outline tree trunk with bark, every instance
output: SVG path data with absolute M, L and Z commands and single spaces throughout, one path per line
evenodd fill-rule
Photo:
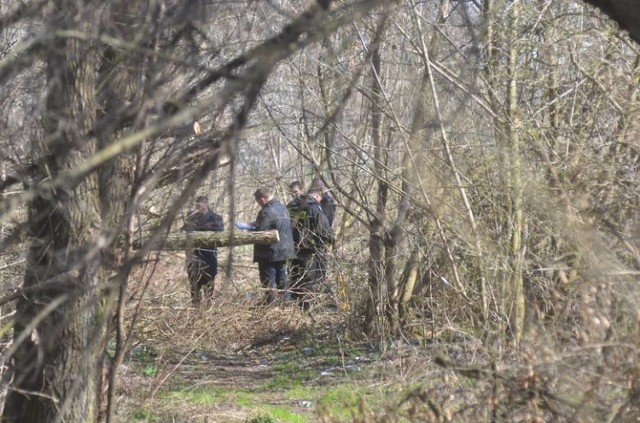
M 9 423 L 48 422 L 95 422 L 98 402 L 98 369 L 102 361 L 101 351 L 107 331 L 106 319 L 112 314 L 104 300 L 105 281 L 102 277 L 101 220 L 98 174 L 94 172 L 77 184 L 70 180 L 54 190 L 39 192 L 29 205 L 28 225 L 31 244 L 28 253 L 24 287 L 37 289 L 18 299 L 13 342 L 17 346 L 12 369 L 17 376 L 8 393 L 2 421 Z M 97 151 L 97 139 L 85 137 L 95 122 L 95 88 L 99 49 L 96 45 L 71 39 L 61 39 L 46 53 L 48 90 L 44 118 L 44 140 L 33 145 L 34 165 L 32 181 L 37 183 L 47 178 L 56 179 Z M 51 20 L 51 32 L 73 24 L 74 14 L 81 12 L 66 2 L 56 2 Z M 100 12 L 83 9 L 85 22 L 82 26 L 89 33 Z
M 386 323 L 385 312 L 388 297 L 385 279 L 385 232 L 384 223 L 388 198 L 389 187 L 384 164 L 386 159 L 382 138 L 382 90 L 380 78 L 381 74 L 381 63 L 380 40 L 376 39 L 372 47 L 371 68 L 371 91 L 372 95 L 371 114 L 371 137 L 374 147 L 374 162 L 375 176 L 377 180 L 376 204 L 375 215 L 371 218 L 369 228 L 369 281 L 370 297 L 367 301 L 366 313 L 367 317 L 367 332 L 381 335 L 385 330 Z
M 58 37 L 43 54 L 47 69 L 47 91 L 42 140 L 33 141 L 31 181 L 36 194 L 28 206 L 28 226 L 31 239 L 23 287 L 29 293 L 18 298 L 14 332 L 14 381 L 7 397 L 2 422 L 96 421 L 101 413 L 104 351 L 114 314 L 116 284 L 126 280 L 126 273 L 120 272 L 120 254 L 113 248 L 112 241 L 126 226 L 125 206 L 129 196 L 131 167 L 128 157 L 123 154 L 74 180 L 71 173 L 102 149 L 108 148 L 124 129 L 117 119 L 127 104 L 138 99 L 142 58 L 79 36 Z M 96 7 L 88 3 L 59 0 L 51 3 L 45 18 L 49 33 L 64 30 L 87 35 L 107 24 L 114 33 L 123 37 L 134 28 L 132 23 L 141 16 L 131 12 L 132 3 L 119 0 Z M 38 187 L 38 183 L 52 181 L 51 188 Z M 118 280 L 111 280 L 114 274 L 120 275 Z M 126 65 L 129 72 L 119 71 Z
M 511 203 L 511 213 L 509 217 L 511 224 L 511 241 L 509 259 L 509 277 L 507 281 L 507 290 L 508 294 L 504 300 L 507 306 L 510 332 L 513 341 L 516 345 L 520 343 L 524 329 L 525 306 L 526 307 L 523 276 L 524 254 L 526 247 L 526 225 L 523 198 L 524 190 L 522 176 L 523 171 L 522 167 L 520 135 L 519 136 L 520 122 L 518 106 L 518 70 L 519 54 L 518 37 L 519 4 L 514 4 L 510 11 L 509 19 L 510 47 L 508 53 L 508 67 L 507 110 L 509 124 L 505 131 L 508 139 L 509 180 Z

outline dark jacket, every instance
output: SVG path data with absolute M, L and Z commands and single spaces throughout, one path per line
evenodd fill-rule
M 330 228 L 333 224 L 333 223 L 337 206 L 337 202 L 333 196 L 328 190 L 322 194 L 324 195 L 320 204 L 324 213 L 327 217 Z
M 192 213 L 188 216 L 182 229 L 185 231 L 224 231 L 223 217 L 209 210 L 205 214 L 196 212 Z M 205 262 L 211 271 L 210 274 L 214 274 L 217 273 L 217 250 L 215 247 L 212 249 L 199 249 L 197 248 L 187 253 L 187 261 L 197 260 Z
M 290 216 L 285 206 L 277 200 L 273 199 L 260 209 L 255 224 L 255 231 L 263 231 L 277 229 L 279 236 L 279 241 L 274 244 L 254 244 L 254 262 L 263 262 L 284 261 L 294 256 L 294 247 Z
M 286 206 L 288 210 L 291 219 L 292 225 L 292 229 L 294 245 L 297 245 L 300 239 L 300 225 L 302 224 L 302 220 L 304 212 L 303 207 L 303 196 L 299 196 L 291 200 Z
M 292 218 L 296 251 L 298 255 L 307 255 L 316 252 L 326 251 L 334 241 L 334 235 L 328 217 L 320 204 L 314 197 L 305 195 L 301 197 Z

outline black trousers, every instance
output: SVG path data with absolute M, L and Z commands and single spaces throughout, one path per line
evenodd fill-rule
M 258 262 L 259 275 L 262 287 L 266 289 L 266 300 L 268 303 L 272 303 L 282 296 L 286 300 L 290 299 L 286 261 L 271 261 L 269 262 Z
M 213 295 L 215 284 L 215 278 L 217 274 L 217 259 L 215 263 L 208 263 L 194 256 L 189 258 L 187 262 L 187 271 L 190 282 L 190 289 L 192 304 L 195 306 L 199 306 L 202 301 L 202 294 L 204 293 L 205 301 L 210 301 Z
M 325 281 L 326 277 L 326 260 L 325 255 L 317 252 L 300 252 L 291 262 L 290 266 L 291 278 L 290 276 L 292 299 L 297 301 L 304 307 L 308 307 L 315 298 Z

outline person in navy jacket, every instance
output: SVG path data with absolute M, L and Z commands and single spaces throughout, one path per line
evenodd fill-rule
M 186 267 L 190 282 L 190 288 L 192 303 L 196 307 L 200 306 L 202 299 L 202 292 L 204 292 L 205 301 L 209 304 L 213 295 L 215 278 L 218 271 L 217 250 L 215 247 L 210 249 L 196 248 L 188 249 L 186 253 Z M 223 217 L 210 210 L 207 196 L 198 196 L 195 200 L 194 208 L 189 214 L 186 219 L 182 230 L 187 231 L 224 231 Z
M 324 287 L 326 276 L 326 256 L 334 240 L 334 235 L 328 218 L 321 205 L 322 195 L 322 188 L 311 188 L 307 194 L 300 196 L 300 204 L 293 221 L 296 256 L 291 262 L 291 285 L 292 296 L 304 310 L 308 310 L 316 294 Z
M 278 230 L 279 241 L 273 244 L 254 244 L 253 262 L 258 263 L 259 275 L 262 287 L 266 290 L 266 303 L 272 303 L 282 296 L 286 301 L 290 297 L 287 276 L 287 261 L 295 255 L 290 215 L 286 207 L 273 196 L 273 192 L 270 188 L 262 187 L 255 191 L 254 198 L 261 208 L 254 224 L 254 231 Z

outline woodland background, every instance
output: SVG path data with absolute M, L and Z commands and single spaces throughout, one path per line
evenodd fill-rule
M 308 341 L 319 357 L 332 355 L 317 344 L 333 345 L 346 374 L 345 356 L 397 357 L 391 373 L 403 374 L 391 405 L 365 399 L 345 407 L 355 421 L 633 421 L 639 413 L 640 146 L 639 141 L 640 46 L 599 10 L 576 1 L 338 1 L 334 2 L 119 0 L 103 2 L 65 0 L 17 2 L 2 0 L 0 6 L 0 137 L 2 253 L 0 257 L 3 417 L 5 422 L 86 421 L 244 421 L 251 413 L 224 417 L 207 403 L 200 415 L 166 411 L 155 399 L 172 383 L 192 355 L 205 348 L 209 363 L 269 339 L 275 350 L 287 338 L 302 358 Z M 221 251 L 226 272 L 218 277 L 218 300 L 207 315 L 189 309 L 181 257 L 158 250 L 162 238 L 179 227 L 192 197 L 206 193 L 227 224 L 251 221 L 258 211 L 251 194 L 262 184 L 276 188 L 280 201 L 287 202 L 287 183 L 297 179 L 308 183 L 319 174 L 339 201 L 328 298 L 310 317 L 289 309 L 254 311 L 258 285 L 247 245 Z M 638 39 L 635 9 L 615 13 L 616 2 L 594 2 Z M 132 355 L 151 362 L 149 379 L 126 380 Z M 320 406 L 297 421 L 340 419 Z M 142 232 L 155 234 L 143 249 L 131 248 Z M 219 382 L 222 377 L 209 369 L 204 376 Z M 191 375 L 190 388 L 206 382 Z

